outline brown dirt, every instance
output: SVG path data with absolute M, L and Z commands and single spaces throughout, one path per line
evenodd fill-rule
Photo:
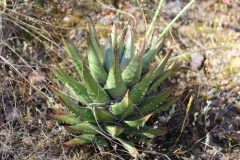
M 153 146 L 156 152 L 162 153 L 172 159 L 240 159 L 240 133 L 239 129 L 240 121 L 240 83 L 239 79 L 240 61 L 240 18 L 238 14 L 240 10 L 240 3 L 236 0 L 232 0 L 231 5 L 224 4 L 219 0 L 197 1 L 187 13 L 175 24 L 168 37 L 162 50 L 163 52 L 171 47 L 175 50 L 172 57 L 191 52 L 195 54 L 182 56 L 178 60 L 175 71 L 161 87 L 168 87 L 175 86 L 173 94 L 180 97 L 175 106 L 175 111 L 168 122 L 164 122 L 170 115 L 168 110 L 156 116 L 158 120 L 169 128 L 169 132 L 164 136 L 154 139 Z M 99 35 L 104 43 L 113 21 L 118 21 L 121 25 L 130 18 L 125 14 L 116 14 L 116 10 L 106 9 L 107 3 L 103 6 L 96 2 L 87 4 L 85 0 L 81 3 L 60 1 L 59 3 L 48 3 L 45 12 L 26 3 L 14 5 L 8 4 L 9 8 L 3 18 L 3 33 L 5 42 L 15 50 L 11 50 L 4 44 L 0 53 L 12 66 L 1 60 L 0 75 L 0 91 L 1 95 L 0 104 L 0 159 L 40 159 L 88 159 L 103 159 L 95 152 L 93 144 L 89 146 L 68 148 L 63 147 L 62 143 L 72 136 L 61 127 L 44 116 L 52 106 L 49 100 L 37 93 L 41 91 L 53 98 L 55 97 L 48 90 L 42 80 L 52 81 L 52 83 L 59 84 L 47 68 L 52 65 L 50 59 L 61 59 L 65 57 L 60 38 L 69 35 L 75 42 L 83 53 L 86 48 L 84 31 L 86 27 L 86 16 L 90 16 L 95 20 Z M 138 22 L 137 29 L 140 37 L 145 30 L 143 16 L 139 8 L 129 2 L 118 1 L 119 9 L 135 16 Z M 174 16 L 174 12 L 170 12 L 167 6 L 156 25 L 158 33 Z M 17 14 L 19 19 L 41 30 L 34 32 L 32 28 L 23 25 L 37 36 L 32 36 L 17 25 L 19 21 L 10 19 Z M 32 70 L 38 70 L 41 79 L 36 85 L 39 91 L 34 90 L 31 85 L 26 82 L 33 75 L 37 78 Z M 153 12 L 157 5 L 152 1 L 147 1 L 142 5 Z M 190 110 L 186 115 L 186 109 L 191 95 L 193 100 Z M 24 19 L 21 14 L 35 18 L 33 21 Z M 36 34 L 41 31 L 48 39 Z M 66 66 L 66 61 L 62 60 L 61 66 Z M 186 1 L 180 1 L 176 7 L 180 4 L 184 5 Z M 151 18 L 151 12 L 148 12 L 147 19 Z M 15 72 L 14 67 L 21 73 Z M 160 153 L 157 158 L 162 159 Z M 50 9 L 52 5 L 56 9 Z M 41 9 L 45 6 L 39 5 Z

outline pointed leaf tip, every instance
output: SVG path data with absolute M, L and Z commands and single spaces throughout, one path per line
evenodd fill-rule
M 102 103 L 100 102 L 105 102 L 109 100 L 110 100 L 110 98 L 106 92 L 97 82 L 90 73 L 88 68 L 84 62 L 82 60 L 83 68 L 83 78 L 85 85 L 87 89 L 87 92 L 90 98 L 93 102 Z
M 123 146 L 131 155 L 132 156 L 136 158 L 139 157 L 139 153 L 134 144 L 131 140 L 129 140 L 127 141 L 119 138 L 115 138 L 121 143 L 122 143 Z
M 126 124 L 131 127 L 137 127 L 144 126 L 145 122 L 149 121 L 148 120 L 152 115 L 153 114 L 148 114 L 148 115 L 142 118 L 137 117 L 133 116 L 125 119 L 124 122 Z
M 125 95 L 121 102 L 116 103 L 110 106 L 110 109 L 114 115 L 118 116 L 122 118 L 124 118 L 130 115 L 134 112 L 134 107 L 131 99 L 129 90 L 128 90 Z
M 123 80 L 127 86 L 131 87 L 138 83 L 141 77 L 142 69 L 142 63 L 144 51 L 145 46 L 146 42 L 145 40 L 144 40 L 142 45 L 140 49 L 132 59 L 131 57 L 131 60 L 123 71 L 122 74 Z

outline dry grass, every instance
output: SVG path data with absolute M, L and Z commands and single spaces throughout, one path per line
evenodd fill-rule
M 86 48 L 83 40 L 84 36 L 83 32 L 86 25 L 84 18 L 88 15 L 92 17 L 101 19 L 97 25 L 102 32 L 103 42 L 109 27 L 101 22 L 111 22 L 115 15 L 114 11 L 98 7 L 95 2 L 88 5 L 92 9 L 80 11 L 86 5 L 71 2 L 65 3 L 61 2 L 57 3 L 52 2 L 45 6 L 22 3 L 10 4 L 6 12 L 1 12 L 3 21 L 3 33 L 1 53 L 0 81 L 2 84 L 0 88 L 0 159 L 104 159 L 101 155 L 97 153 L 94 144 L 69 148 L 63 147 L 62 143 L 69 139 L 71 135 L 59 125 L 45 116 L 49 108 L 53 108 L 52 101 L 55 97 L 45 86 L 45 81 L 50 81 L 61 88 L 58 82 L 47 69 L 53 59 L 62 60 L 61 66 L 72 72 L 65 57 L 60 38 L 66 35 L 74 39 L 79 48 L 83 53 Z M 232 159 L 239 159 L 240 141 L 239 125 L 240 121 L 239 87 L 240 51 L 239 45 L 240 41 L 240 16 L 234 13 L 239 13 L 240 3 L 236 0 L 232 0 L 232 6 L 228 6 L 220 1 L 207 1 L 197 2 L 188 13 L 176 24 L 166 40 L 164 49 L 173 47 L 175 56 L 181 55 L 174 73 L 163 85 L 170 86 L 175 86 L 175 94 L 181 96 L 175 107 L 175 111 L 171 118 L 166 124 L 169 128 L 169 133 L 164 136 L 155 139 L 149 148 L 155 149 L 156 154 L 149 154 L 149 159 L 153 155 L 160 159 L 169 158 L 174 159 L 178 158 L 185 159 L 215 159 L 219 158 Z M 130 13 L 134 8 L 134 15 L 139 21 L 137 28 L 140 36 L 144 27 L 142 19 L 142 14 L 138 7 L 134 7 L 129 11 L 130 3 L 120 3 L 124 6 L 120 9 Z M 159 32 L 165 24 L 169 22 L 169 16 L 165 15 L 157 24 Z M 186 115 L 186 107 L 192 94 L 194 98 L 190 110 Z M 169 116 L 169 110 L 158 115 L 160 121 Z M 120 23 L 125 23 L 121 21 L 127 19 L 125 15 L 119 14 Z M 108 158 L 118 154 L 114 151 L 109 150 Z M 155 5 L 148 0 L 148 9 L 152 10 Z M 183 56 L 186 52 L 199 53 L 194 58 L 194 54 Z M 211 101 L 211 105 L 207 109 L 207 101 Z M 34 74 L 33 70 L 39 70 L 38 74 Z M 42 96 L 39 92 L 44 93 L 47 97 Z M 150 12 L 146 19 L 151 17 Z

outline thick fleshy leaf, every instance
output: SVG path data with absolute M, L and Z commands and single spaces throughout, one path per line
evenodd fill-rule
M 107 92 L 108 92 L 111 97 L 115 99 L 120 97 L 121 96 L 126 93 L 127 88 L 124 82 L 123 83 L 120 67 L 118 60 L 117 53 L 116 53 L 117 51 L 115 49 L 114 60 L 111 66 L 108 76 L 108 78 L 104 87 Z
M 96 123 L 95 117 L 94 116 L 91 110 L 85 107 L 78 106 L 74 105 L 69 104 L 65 105 L 65 106 L 80 119 L 90 122 Z M 64 101 L 61 96 L 60 100 L 62 100 L 60 101 L 64 103 Z
M 83 76 L 86 88 L 87 88 L 87 92 L 89 96 L 92 101 L 98 103 L 105 102 L 109 100 L 110 100 L 110 98 L 105 91 L 95 80 L 90 73 L 89 70 L 83 61 L 82 60 L 83 66 L 82 64 L 83 68 Z
M 109 144 L 107 140 L 105 138 L 101 137 L 97 136 L 99 137 L 96 137 L 94 142 L 96 143 L 97 147 L 100 152 L 103 157 L 106 153 L 105 149 Z
M 65 128 L 71 132 L 78 134 L 99 134 L 99 132 L 103 132 L 97 127 L 99 126 L 95 125 L 85 122 L 82 122 L 82 123 L 70 126 L 65 126 Z
M 89 33 L 87 37 L 88 43 L 88 54 L 89 68 L 91 73 L 95 79 L 98 83 L 103 84 L 106 82 L 107 78 L 107 74 L 105 70 L 96 53 L 90 40 Z
M 88 104 L 92 102 L 87 93 L 87 89 L 81 84 L 78 82 L 73 78 L 64 72 L 60 70 L 52 70 L 52 71 L 55 75 L 64 85 L 68 90 L 74 98 L 84 104 Z
M 83 57 L 79 52 L 77 48 L 72 41 L 70 41 L 67 43 L 63 38 L 63 42 L 66 49 L 67 53 L 71 59 L 81 79 L 82 79 L 82 65 L 81 60 L 82 62 Z
M 75 117 L 70 115 L 59 115 L 47 114 L 47 116 L 51 118 L 62 122 L 69 125 L 75 125 L 81 123 L 78 118 Z
M 130 95 L 129 90 L 128 90 L 125 95 L 125 97 L 121 100 L 123 101 L 114 104 L 110 106 L 110 109 L 113 114 L 122 118 L 124 118 L 132 114 L 134 110 L 134 108 Z
M 144 126 L 145 122 L 152 116 L 152 114 L 148 114 L 148 115 L 142 118 L 137 117 L 133 116 L 125 119 L 126 120 L 123 120 L 124 123 L 131 127 L 137 127 Z
M 111 37 L 112 41 L 112 46 L 113 50 L 115 50 L 117 46 L 117 41 L 118 35 L 117 37 L 117 32 L 118 26 L 117 28 L 117 23 L 114 23 L 112 29 Z
M 81 144 L 90 143 L 94 141 L 95 139 L 95 135 L 91 135 L 90 133 L 90 135 L 84 134 L 85 135 L 81 135 L 77 137 L 76 137 L 69 141 L 62 144 L 65 146 L 79 145 Z
M 83 120 L 85 120 L 89 122 L 96 122 L 95 118 L 92 112 L 92 111 L 85 107 L 80 106 L 76 106 L 73 102 L 74 101 L 73 98 L 56 89 L 51 86 L 52 85 L 47 84 L 47 85 L 50 89 L 55 95 L 56 96 L 57 96 L 62 103 L 63 104 L 73 113 L 78 117 Z
M 132 156 L 136 158 L 139 156 L 139 152 L 138 151 L 135 147 L 134 143 L 130 140 L 125 140 L 118 138 L 116 138 L 123 146 L 131 155 Z
M 52 71 L 57 78 L 61 81 L 71 94 L 77 100 L 84 104 L 88 104 L 92 102 L 88 95 L 87 90 L 84 86 L 73 78 L 63 71 L 61 70 L 52 70 Z
M 123 128 L 123 127 L 111 124 L 108 124 L 104 125 L 104 126 L 107 131 L 111 136 L 115 137 L 119 135 L 123 132 L 125 128 Z
M 105 138 L 97 136 L 95 139 L 95 143 L 100 147 L 106 147 L 110 144 L 108 142 Z
M 131 25 L 130 27 L 129 25 L 127 36 L 126 45 L 125 43 L 125 48 L 121 61 L 120 66 L 122 71 L 125 70 L 125 69 L 129 64 L 132 60 L 134 56 L 134 50 L 135 52 L 134 45 L 134 30 Z
M 166 109 L 173 105 L 178 99 L 177 97 L 172 97 L 174 98 L 170 98 L 164 101 L 164 102 L 153 109 L 152 112 L 154 114 Z
M 130 96 L 134 104 L 135 104 L 141 101 L 144 96 L 146 93 L 150 84 L 151 77 L 154 69 L 152 68 L 142 80 L 132 88 L 130 92 Z
M 56 97 L 60 99 L 60 97 L 64 97 L 61 99 L 64 99 L 64 106 L 66 102 L 68 104 L 73 104 L 73 100 L 74 102 L 73 98 L 59 90 L 55 88 L 48 83 L 47 82 L 47 87 L 51 90 Z
M 172 49 L 170 49 L 168 53 L 166 55 L 162 60 L 155 70 L 154 69 L 153 75 L 151 79 L 151 82 L 155 80 L 155 78 L 156 78 L 163 72 L 165 65 L 166 67 L 166 63 L 167 63 L 170 56 L 172 52 Z
M 141 44 L 141 48 L 126 68 L 122 73 L 122 77 L 124 82 L 125 82 L 126 85 L 130 87 L 135 85 L 140 80 L 142 71 L 142 66 L 143 54 L 145 46 L 146 41 L 144 38 L 144 41 L 142 45 Z
M 118 52 L 118 58 L 119 62 L 121 62 L 125 47 L 124 45 L 124 41 L 127 31 L 128 28 L 125 26 L 123 29 L 121 34 L 118 38 L 118 44 L 117 48 Z
M 157 47 L 151 49 L 144 55 L 142 63 L 142 71 L 145 71 L 149 66 L 149 65 L 154 58 L 156 54 L 160 51 L 161 47 L 162 47 L 163 41 L 161 41 L 158 45 Z
M 72 114 L 73 112 L 78 118 L 83 120 L 86 121 L 94 123 L 96 123 L 95 117 L 94 116 L 91 110 L 89 108 L 73 105 L 65 105 L 71 112 L 72 110 Z M 60 99 L 63 104 L 64 102 L 64 101 L 61 97 Z
M 145 53 L 149 51 L 150 50 L 153 39 L 153 37 L 155 34 L 154 33 L 156 28 L 153 29 L 151 34 L 149 34 L 149 37 L 145 36 L 147 41 L 145 49 Z
M 170 95 L 171 91 L 172 90 L 167 90 L 167 91 L 157 94 L 156 96 L 150 97 L 144 100 L 141 103 L 138 107 L 138 109 L 139 109 L 141 113 L 145 115 L 146 114 L 151 113 L 154 108 L 166 100 L 166 98 Z
M 114 52 L 113 54 L 114 50 L 112 44 L 112 40 L 111 36 L 109 36 L 107 44 L 105 49 L 104 56 L 104 60 L 103 65 L 106 71 L 109 72 L 111 66 L 114 58 Z
M 115 120 L 115 118 L 113 114 L 109 111 L 103 108 L 97 107 L 92 109 L 93 111 L 94 117 L 95 115 L 96 120 L 98 123 L 105 122 L 110 122 Z
M 143 131 L 144 129 L 143 135 L 144 135 L 150 138 L 154 138 L 154 137 L 162 135 L 167 133 L 168 130 L 167 127 L 160 127 L 158 128 L 154 129 L 156 128 L 151 128 L 147 129 L 149 128 L 145 129 L 144 127 Z
M 172 71 L 176 61 L 169 67 L 169 68 L 159 74 L 159 76 L 155 78 L 155 80 L 153 81 L 149 87 L 147 94 L 149 94 L 154 90 L 167 78 L 168 78 Z
M 153 137 L 162 135 L 167 133 L 167 128 L 165 127 L 151 128 L 153 127 L 147 126 L 145 125 L 144 127 L 139 129 L 131 128 L 131 130 L 123 130 L 125 131 L 121 134 L 126 135 L 140 136 L 144 136 L 143 135 L 149 138 L 153 138 Z
M 91 110 L 85 107 L 81 107 L 73 105 L 72 104 L 71 109 L 75 111 L 76 112 L 73 112 L 79 119 L 90 122 L 95 123 L 96 123 L 95 117 L 94 116 Z M 66 106 L 68 105 L 65 105 L 69 110 L 70 106 L 71 105 Z
M 88 18 L 88 27 L 89 37 L 94 50 L 98 57 L 101 63 L 103 63 L 103 56 L 104 50 L 100 44 L 100 43 L 97 37 L 96 31 L 94 27 L 90 18 Z

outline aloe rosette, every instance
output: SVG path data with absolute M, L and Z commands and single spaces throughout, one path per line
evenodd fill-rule
M 137 157 L 139 153 L 133 142 L 140 142 L 143 137 L 149 139 L 167 133 L 167 127 L 153 127 L 146 124 L 152 115 L 161 111 L 169 107 L 175 103 L 177 99 L 176 97 L 169 98 L 171 89 L 155 94 L 153 94 L 156 89 L 170 74 L 173 69 L 175 63 L 172 63 L 167 69 L 166 67 L 171 51 L 169 51 L 159 64 L 151 63 L 159 51 L 162 43 L 160 42 L 152 47 L 146 46 L 146 39 L 142 40 L 139 49 L 135 49 L 133 24 L 125 26 L 120 34 L 118 34 L 116 24 L 113 25 L 112 32 L 109 36 L 105 48 L 102 47 L 97 37 L 95 29 L 90 19 L 88 19 L 87 39 L 88 45 L 87 58 L 83 58 L 76 47 L 73 43 L 64 41 L 67 53 L 75 67 L 81 82 L 76 80 L 70 76 L 63 70 L 52 70 L 56 76 L 67 89 L 69 94 L 64 93 L 50 85 L 48 85 L 52 91 L 66 108 L 66 110 L 54 109 L 52 113 L 47 116 L 62 122 L 67 130 L 75 134 L 77 136 L 69 141 L 64 143 L 65 146 L 75 145 L 87 143 L 95 143 L 101 151 L 112 142 L 122 145 L 132 156 Z M 128 137 L 135 137 L 133 141 Z

